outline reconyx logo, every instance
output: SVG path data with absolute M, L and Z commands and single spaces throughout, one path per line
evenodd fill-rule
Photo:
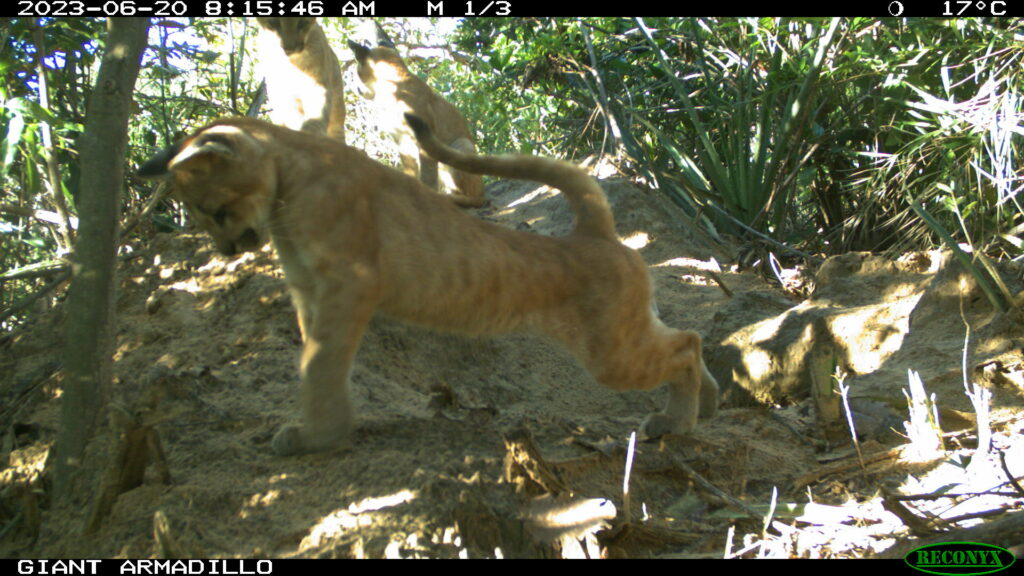
M 1014 564 L 1015 558 L 1010 552 L 1002 548 L 987 544 L 967 542 L 953 542 L 923 546 L 910 552 L 905 558 L 908 565 L 918 570 L 932 574 L 958 576 L 987 574 L 1003 570 Z

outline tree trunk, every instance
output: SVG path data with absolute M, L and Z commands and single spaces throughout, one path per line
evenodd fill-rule
M 89 98 L 84 133 L 79 144 L 81 169 L 79 207 L 79 229 L 72 258 L 73 279 L 69 289 L 61 424 L 55 447 L 54 489 L 57 498 L 66 501 L 75 493 L 77 474 L 82 466 L 86 447 L 93 434 L 98 417 L 103 412 L 111 378 L 113 345 L 116 332 L 114 322 L 116 249 L 118 244 L 118 219 L 120 211 L 127 143 L 127 129 L 134 86 L 139 71 L 142 53 L 147 44 L 149 18 L 109 18 L 105 49 L 93 91 Z

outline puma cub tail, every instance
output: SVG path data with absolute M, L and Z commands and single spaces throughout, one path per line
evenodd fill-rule
M 433 159 L 466 172 L 535 181 L 560 189 L 565 194 L 576 217 L 574 234 L 594 236 L 618 242 L 613 217 L 604 193 L 594 179 L 576 165 L 568 162 L 539 156 L 519 155 L 482 156 L 445 145 L 438 140 L 425 121 L 413 114 L 405 114 L 406 120 L 414 132 L 420 147 Z

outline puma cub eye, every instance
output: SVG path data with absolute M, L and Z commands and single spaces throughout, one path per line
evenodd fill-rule
M 224 226 L 225 222 L 228 215 L 227 209 L 221 206 L 212 216 L 214 222 L 219 226 Z

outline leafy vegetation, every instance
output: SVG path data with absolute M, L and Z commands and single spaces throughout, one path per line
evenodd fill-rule
M 950 20 L 849 19 L 845 20 L 743 18 L 713 19 L 472 20 L 459 29 L 459 47 L 480 53 L 502 85 L 486 90 L 505 105 L 516 82 L 527 93 L 520 101 L 543 116 L 518 134 L 545 143 L 547 153 L 571 156 L 608 148 L 630 160 L 637 171 L 695 212 L 710 215 L 716 227 L 741 236 L 753 230 L 814 251 L 907 249 L 934 244 L 938 234 L 911 210 L 915 201 L 982 253 L 992 251 L 1003 257 L 1020 256 L 1020 168 L 1014 163 L 1021 148 L 1021 23 L 978 19 Z M 518 126 L 492 113 L 492 126 L 516 130 Z M 558 100 L 543 100 L 531 94 L 558 95 Z
M 572 158 L 598 153 L 613 156 L 621 167 L 671 197 L 711 232 L 817 254 L 856 250 L 907 250 L 945 243 L 963 248 L 964 261 L 992 290 L 994 301 L 1006 303 L 989 261 L 1021 258 L 1024 241 L 1021 152 L 1024 129 L 1024 25 L 1015 20 L 967 19 L 586 18 L 480 18 L 463 21 L 445 38 L 432 30 L 448 23 L 419 18 L 384 22 L 414 70 L 461 107 L 476 126 L 482 151 L 516 151 Z M 53 285 L 73 240 L 77 219 L 78 143 L 104 37 L 101 19 L 10 19 L 0 21 L 0 99 L 0 178 L 0 321 L 6 329 L 27 315 L 28 298 Z M 215 116 L 249 113 L 261 85 L 251 66 L 254 24 L 243 19 L 209 19 L 154 22 L 136 91 L 127 166 L 133 166 L 156 149 Z M 162 200 L 132 233 L 142 242 L 156 228 L 188 225 L 176 204 Z M 386 145 L 376 140 L 360 101 L 351 93 L 350 141 L 375 155 Z M 122 221 L 141 214 L 157 190 L 128 176 Z M 333 19 L 324 23 L 343 62 L 350 60 L 342 41 L 349 36 L 367 43 L 358 20 Z

